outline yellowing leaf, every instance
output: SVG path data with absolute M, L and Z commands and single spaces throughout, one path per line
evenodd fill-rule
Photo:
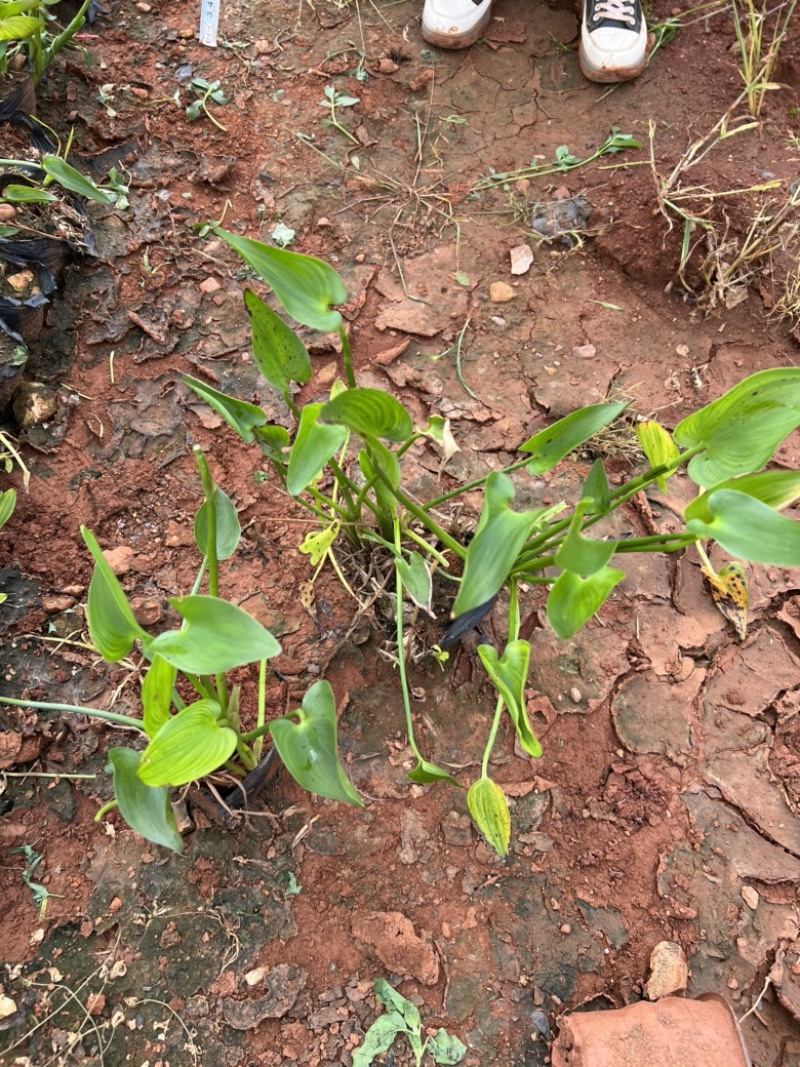
M 701 569 L 708 583 L 713 601 L 723 616 L 734 625 L 740 640 L 744 640 L 747 632 L 747 614 L 749 599 L 746 573 L 741 563 L 733 561 L 723 566 L 718 573 L 703 565 Z

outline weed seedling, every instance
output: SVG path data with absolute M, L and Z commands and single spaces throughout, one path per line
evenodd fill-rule
M 448 1034 L 444 1028 L 440 1028 L 436 1034 L 423 1040 L 422 1020 L 418 1007 L 398 993 L 385 979 L 378 978 L 374 984 L 375 997 L 388 1011 L 376 1019 L 365 1035 L 363 1044 L 353 1053 L 353 1067 L 371 1067 L 375 1058 L 391 1049 L 398 1037 L 404 1037 L 414 1057 L 416 1067 L 420 1067 L 426 1054 L 430 1056 L 434 1063 L 443 1067 L 460 1063 L 467 1051 L 466 1047 L 459 1039 Z
M 217 80 L 210 82 L 202 78 L 193 78 L 188 87 L 197 94 L 197 99 L 187 106 L 185 113 L 188 120 L 195 121 L 204 115 L 219 131 L 227 133 L 227 129 L 212 115 L 208 108 L 208 102 L 211 101 L 219 106 L 225 106 L 229 101 L 221 87 L 221 83 Z
M 337 120 L 337 108 L 343 108 L 352 107 L 360 103 L 360 99 L 338 91 L 331 84 L 324 88 L 324 98 L 318 105 L 330 111 L 330 117 L 322 120 L 322 125 L 333 127 L 355 144 L 359 144 L 357 138 L 344 126 Z
M 565 144 L 556 148 L 554 160 L 550 163 L 533 162 L 529 167 L 507 172 L 496 172 L 490 169 L 489 175 L 479 180 L 474 187 L 475 192 L 500 186 L 505 189 L 513 182 L 556 174 L 562 174 L 578 168 L 586 166 L 604 156 L 632 149 L 638 149 L 642 147 L 641 143 L 632 136 L 620 132 L 619 127 L 612 127 L 609 137 L 589 156 L 582 158 L 574 155 Z

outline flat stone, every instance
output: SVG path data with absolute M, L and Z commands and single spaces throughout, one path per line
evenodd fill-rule
M 593 359 L 596 355 L 597 350 L 595 345 L 588 343 L 588 344 L 572 347 L 572 353 L 573 357 L 581 359 Z
M 662 941 L 655 946 L 650 956 L 650 975 L 645 986 L 645 995 L 649 1000 L 654 1001 L 662 997 L 685 992 L 688 984 L 688 967 L 685 955 L 680 945 L 669 941 Z
M 530 268 L 534 259 L 532 249 L 526 244 L 522 244 L 511 249 L 510 254 L 511 265 L 510 270 L 511 274 L 516 276 L 525 274 Z
M 431 943 L 417 935 L 410 920 L 399 912 L 371 912 L 353 917 L 352 930 L 355 937 L 371 946 L 379 960 L 390 970 L 413 977 L 425 985 L 435 985 L 439 976 L 439 964 L 438 957 Z
M 514 299 L 516 293 L 514 289 L 505 282 L 498 281 L 491 284 L 489 294 L 491 303 L 507 303 Z

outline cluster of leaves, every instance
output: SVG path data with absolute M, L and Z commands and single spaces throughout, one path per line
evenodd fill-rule
M 96 817 L 117 807 L 128 824 L 148 840 L 180 852 L 182 844 L 171 806 L 171 791 L 225 767 L 236 775 L 255 769 L 267 731 L 289 772 L 310 792 L 358 805 L 362 803 L 337 758 L 337 730 L 335 700 L 329 683 L 323 680 L 310 687 L 298 709 L 265 723 L 266 663 L 282 651 L 274 636 L 242 608 L 219 597 L 218 562 L 230 558 L 239 544 L 241 529 L 235 507 L 227 495 L 213 483 L 203 455 L 194 450 L 204 488 L 204 501 L 194 523 L 194 539 L 204 559 L 191 594 L 168 599 L 182 621 L 181 627 L 152 636 L 138 624 L 124 591 L 93 535 L 86 527 L 80 531 L 95 563 L 87 597 L 87 621 L 92 643 L 106 661 L 114 664 L 128 657 L 137 642 L 148 665 L 141 684 L 141 718 L 95 709 L 0 698 L 5 703 L 85 714 L 136 730 L 145 742 L 145 748 L 115 747 L 108 752 L 115 797 Z M 239 709 L 240 687 L 227 685 L 225 673 L 249 664 L 259 664 L 258 724 L 249 731 L 241 729 Z M 208 594 L 197 593 L 208 571 Z
M 577 501 L 523 511 L 513 510 L 516 471 L 539 477 L 621 415 L 626 405 L 615 403 L 592 404 L 565 417 L 520 445 L 521 460 L 420 505 L 402 486 L 401 459 L 410 446 L 423 437 L 442 444 L 448 427 L 437 417 L 416 429 L 407 410 L 389 393 L 356 385 L 346 331 L 337 308 L 348 296 L 340 277 L 324 262 L 229 233 L 216 226 L 216 231 L 271 288 L 283 308 L 297 323 L 315 330 L 339 332 L 345 381 L 335 383 L 327 402 L 296 407 L 292 387 L 309 381 L 312 371 L 308 351 L 297 333 L 253 291 L 245 291 L 244 302 L 251 321 L 254 358 L 267 381 L 282 394 L 295 420 L 294 433 L 271 421 L 259 406 L 225 394 L 192 377 L 183 379 L 248 443 L 259 446 L 285 490 L 322 521 L 314 548 L 329 553 L 338 535 L 381 545 L 395 559 L 398 659 L 409 741 L 417 762 L 409 777 L 418 782 L 454 779 L 422 757 L 415 743 L 405 671 L 401 601 L 404 594 L 429 610 L 433 564 L 448 572 L 455 562 L 458 588 L 452 611 L 456 619 L 487 608 L 505 586 L 509 599 L 507 643 L 501 653 L 487 645 L 478 654 L 499 698 L 479 777 L 467 798 L 473 819 L 496 850 L 505 856 L 511 835 L 507 800 L 486 769 L 501 717 L 507 711 L 523 751 L 536 758 L 542 751 L 528 720 L 524 697 L 531 649 L 520 637 L 519 584 L 548 586 L 547 617 L 556 635 L 567 641 L 591 619 L 625 575 L 611 560 L 629 552 L 675 552 L 711 540 L 741 559 L 783 566 L 800 566 L 800 525 L 779 512 L 800 498 L 800 473 L 762 470 L 786 436 L 800 424 L 800 368 L 766 370 L 747 378 L 718 400 L 680 422 L 672 434 L 655 422 L 640 424 L 637 434 L 650 467 L 612 491 L 601 459 L 593 464 Z M 588 531 L 649 485 L 665 481 L 684 466 L 699 495 L 686 509 L 683 530 L 644 537 L 591 536 Z M 467 548 L 433 517 L 444 503 L 482 485 L 485 494 L 477 529 Z M 353 450 L 362 476 L 358 484 L 345 472 Z
M 10 70 L 18 70 L 29 63 L 34 84 L 38 82 L 54 56 L 69 43 L 83 25 L 92 0 L 84 0 L 74 15 L 66 26 L 59 26 L 51 10 L 60 0 L 4 0 L 0 5 L 0 76 Z M 17 57 L 23 58 L 21 65 Z
M 422 1033 L 422 1020 L 418 1008 L 400 994 L 385 980 L 378 978 L 374 984 L 375 994 L 380 1003 L 387 1009 L 386 1013 L 378 1017 L 366 1033 L 362 1045 L 353 1054 L 353 1067 L 371 1067 L 375 1058 L 391 1049 L 399 1035 L 405 1038 L 414 1056 L 416 1067 L 420 1067 L 426 1052 L 435 1063 L 444 1067 L 460 1063 L 466 1053 L 466 1046 L 457 1038 L 449 1034 L 443 1027 L 434 1035 L 423 1040 Z

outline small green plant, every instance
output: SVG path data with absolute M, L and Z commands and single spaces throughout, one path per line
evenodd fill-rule
M 190 121 L 196 121 L 204 115 L 220 131 L 227 133 L 227 129 L 212 115 L 208 108 L 209 100 L 219 106 L 225 106 L 229 101 L 223 89 L 219 80 L 209 81 L 199 77 L 191 80 L 188 87 L 195 93 L 197 98 L 186 107 L 185 114 Z
M 353 1053 L 353 1067 L 371 1067 L 375 1058 L 390 1050 L 398 1037 L 405 1038 L 414 1057 L 416 1067 L 421 1067 L 426 1053 L 437 1065 L 454 1065 L 460 1063 L 467 1051 L 466 1047 L 459 1039 L 448 1034 L 444 1028 L 440 1028 L 435 1034 L 423 1040 L 422 1020 L 418 1008 L 400 994 L 384 979 L 378 978 L 374 984 L 375 997 L 387 1010 L 386 1014 L 379 1016 L 365 1034 L 363 1044 Z
M 4 75 L 10 71 L 19 71 L 30 65 L 33 82 L 37 84 L 55 55 L 68 45 L 83 25 L 91 0 L 84 0 L 66 27 L 60 27 L 50 9 L 55 6 L 52 0 L 6 0 L 0 7 L 0 75 Z
M 609 137 L 589 156 L 582 158 L 573 154 L 565 144 L 556 148 L 554 160 L 550 163 L 534 160 L 530 166 L 507 172 L 497 172 L 491 169 L 488 175 L 478 181 L 474 187 L 474 191 L 500 187 L 506 189 L 513 182 L 557 174 L 563 174 L 587 165 L 607 155 L 642 147 L 641 143 L 632 136 L 621 132 L 618 127 L 612 127 Z
M 360 99 L 338 91 L 331 84 L 324 88 L 324 99 L 318 104 L 330 112 L 329 118 L 323 119 L 322 124 L 335 128 L 357 146 L 359 143 L 357 139 L 337 118 L 337 108 L 345 108 L 352 107 L 360 103 Z
M 717 400 L 679 422 L 672 433 L 652 420 L 636 426 L 647 467 L 612 489 L 601 458 L 594 459 L 577 499 L 521 511 L 512 508 L 520 479 L 541 477 L 625 414 L 625 401 L 589 405 L 563 418 L 517 446 L 521 457 L 498 471 L 453 488 L 421 503 L 403 487 L 402 457 L 415 442 L 425 438 L 443 446 L 446 426 L 440 417 L 416 428 L 404 406 L 383 390 L 357 387 L 347 334 L 336 306 L 347 300 L 346 288 L 333 269 L 318 259 L 265 245 L 215 227 L 213 232 L 226 241 L 271 288 L 286 312 L 297 322 L 313 330 L 339 333 L 345 382 L 335 383 L 328 401 L 296 406 L 291 387 L 311 380 L 310 355 L 296 332 L 252 290 L 245 290 L 244 301 L 251 323 L 254 360 L 269 383 L 282 394 L 295 424 L 292 432 L 269 420 L 263 409 L 187 376 L 183 380 L 247 442 L 261 448 L 282 487 L 321 522 L 322 533 L 315 535 L 316 562 L 333 554 L 337 538 L 345 537 L 360 545 L 376 545 L 391 558 L 395 574 L 397 658 L 409 746 L 416 762 L 409 776 L 413 782 L 455 781 L 451 775 L 424 758 L 415 741 L 407 674 L 402 598 L 431 611 L 433 567 L 456 587 L 451 614 L 457 624 L 486 612 L 504 591 L 508 628 L 502 649 L 479 645 L 478 657 L 498 695 L 478 780 L 472 783 L 467 798 L 472 817 L 493 848 L 504 857 L 511 837 L 507 800 L 488 774 L 489 760 L 505 711 L 526 755 L 536 758 L 543 752 L 528 720 L 525 695 L 532 646 L 520 636 L 520 597 L 526 588 L 541 586 L 547 592 L 546 615 L 556 636 L 569 641 L 599 610 L 625 575 L 617 563 L 628 552 L 680 552 L 712 540 L 739 559 L 787 567 L 800 566 L 800 525 L 779 512 L 800 498 L 800 472 L 763 470 L 785 437 L 800 425 L 800 368 L 777 368 L 753 374 Z M 610 533 L 606 519 L 651 484 L 663 485 L 682 467 L 698 488 L 698 497 L 687 506 L 683 529 L 640 537 Z M 467 546 L 448 525 L 448 506 L 464 494 L 482 488 L 483 504 L 475 533 Z
M 23 854 L 27 862 L 27 866 L 22 872 L 23 881 L 31 893 L 34 905 L 38 908 L 40 921 L 44 920 L 47 908 L 47 903 L 51 895 L 45 886 L 34 881 L 32 876 L 36 869 L 42 861 L 43 857 L 29 844 L 8 850 L 10 854 Z
M 236 510 L 228 496 L 213 482 L 203 454 L 194 449 L 205 498 L 194 523 L 194 538 L 203 559 L 192 593 L 168 600 L 183 621 L 180 628 L 151 636 L 138 624 L 125 594 L 90 530 L 82 528 L 83 538 L 95 564 L 86 606 L 88 629 L 94 646 L 106 662 L 116 663 L 128 656 L 137 642 L 147 664 L 141 684 L 141 719 L 107 710 L 0 697 L 1 703 L 87 715 L 137 731 L 145 748 L 115 747 L 108 752 L 115 799 L 100 810 L 97 819 L 117 807 L 127 823 L 145 839 L 180 852 L 183 844 L 171 809 L 170 791 L 223 768 L 237 776 L 254 769 L 260 757 L 264 734 L 269 734 L 288 771 L 309 791 L 362 807 L 362 802 L 337 758 L 335 702 L 330 684 L 320 680 L 307 691 L 300 707 L 267 724 L 265 692 L 267 661 L 281 652 L 275 637 L 247 612 L 219 596 L 219 564 L 234 554 L 242 534 Z M 254 728 L 243 729 L 240 719 L 240 686 L 227 684 L 226 672 L 254 663 L 259 667 L 257 709 Z M 204 596 L 198 592 L 207 573 L 208 591 Z
M 71 144 L 71 138 L 64 156 L 56 154 L 44 154 L 38 163 L 20 159 L 0 158 L 0 168 L 17 170 L 25 182 L 5 184 L 0 201 L 16 204 L 51 203 L 61 198 L 59 194 L 53 191 L 53 186 L 103 204 L 111 204 L 116 202 L 118 189 L 123 188 L 115 171 L 115 186 L 109 191 L 104 190 L 91 179 L 82 174 L 68 163 L 65 158 Z

